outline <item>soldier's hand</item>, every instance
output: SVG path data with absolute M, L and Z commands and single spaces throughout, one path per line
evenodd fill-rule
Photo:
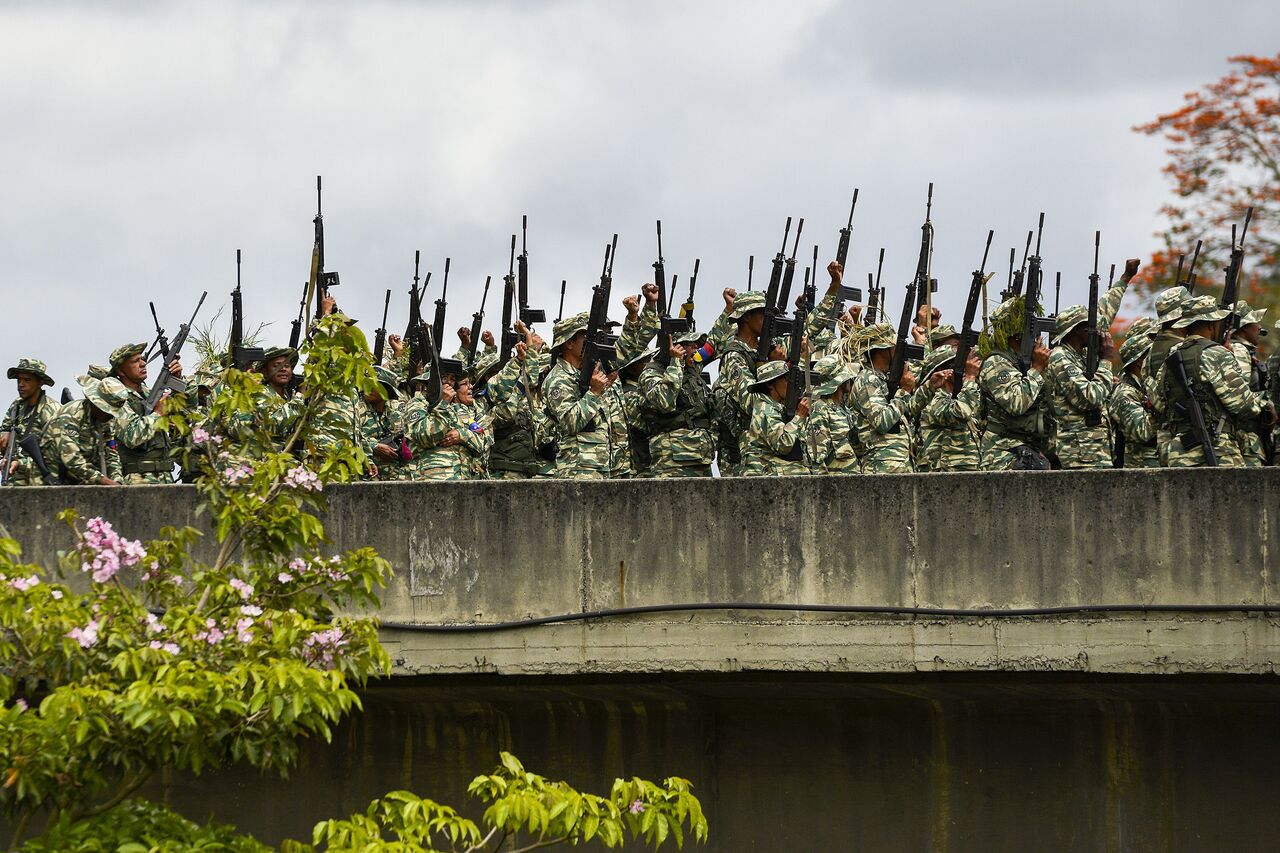
M 628 295 L 622 299 L 622 305 L 626 308 L 628 320 L 633 322 L 638 319 L 639 311 L 639 298 L 634 295 Z
M 517 319 L 513 324 L 513 329 L 517 336 L 523 338 L 527 336 L 529 329 L 522 321 Z
M 170 374 L 176 378 L 182 379 L 183 374 L 183 370 L 179 359 L 175 358 L 169 363 L 168 368 Z
M 461 437 L 459 431 L 456 429 L 452 429 L 443 438 L 441 445 L 446 447 L 455 446 L 461 443 Z
M 596 364 L 590 381 L 590 391 L 597 395 L 602 395 L 611 383 L 610 379 L 604 373 L 598 364 Z
M 166 400 L 170 397 L 171 393 L 170 391 L 166 390 L 161 395 L 152 409 L 152 413 L 160 413 Z
M 493 347 L 496 345 L 494 336 L 492 332 L 487 330 L 482 333 L 481 338 L 482 343 L 487 347 Z
M 1045 369 L 1050 355 L 1050 350 L 1042 342 L 1038 340 L 1034 347 L 1032 355 L 1032 368 L 1042 373 Z
M 396 461 L 399 457 L 398 451 L 390 446 L 385 444 L 380 443 L 375 446 L 374 451 L 374 455 L 379 458 L 392 462 Z M 374 476 L 377 476 L 375 472 Z
M 769 356 L 770 360 L 776 360 L 785 361 L 787 357 L 787 354 L 783 348 L 775 344 L 773 344 L 769 352 Z
M 120 485 L 117 481 L 105 476 L 103 476 L 98 478 L 97 484 L 104 486 L 116 486 Z
M 922 304 L 916 314 L 915 320 L 916 324 L 922 327 L 932 328 L 937 326 L 941 316 L 941 312 L 939 308 L 933 307 L 931 312 L 929 304 Z M 929 322 L 925 323 L 927 317 Z
M 864 309 L 862 305 L 856 305 L 856 304 L 849 307 L 844 316 L 847 318 L 849 325 L 857 325 L 860 321 Z
M 396 334 L 389 334 L 387 338 L 387 342 L 391 348 L 393 355 L 398 358 L 403 354 L 404 344 L 401 336 Z
M 441 399 L 443 402 L 450 403 L 457 399 L 456 388 L 450 383 L 442 383 L 441 388 Z
M 806 396 L 797 402 L 796 413 L 797 417 L 804 418 L 808 417 L 811 412 L 811 403 L 810 398 Z
M 368 465 L 368 474 L 370 478 L 376 479 L 379 474 L 379 470 L 377 464 L 371 461 L 370 461 Z
M 801 342 L 801 355 L 805 358 L 811 358 L 813 353 L 813 347 L 808 337 L 803 335 Z
M 972 381 L 977 379 L 980 373 L 981 365 L 981 361 L 977 354 L 974 350 L 970 350 L 968 357 L 965 363 L 963 376 L 965 381 Z
M 657 285 L 652 283 L 646 283 L 642 288 L 642 293 L 648 305 L 656 305 L 659 295 Z
M 1127 259 L 1122 277 L 1123 280 L 1127 281 L 1131 279 L 1136 275 L 1141 263 L 1140 259 L 1136 258 L 1130 258 L 1132 259 Z
M 668 353 L 672 359 L 676 359 L 683 360 L 685 353 L 684 349 L 682 345 L 675 343 L 673 339 L 668 345 Z
M 7 449 L 10 435 L 9 431 L 8 432 L 0 433 L 0 453 L 4 452 Z
M 540 350 L 544 347 L 545 342 L 537 332 L 530 330 L 528 337 L 529 344 L 536 350 Z
M 916 385 L 916 378 L 909 368 L 904 368 L 903 374 L 899 384 L 900 389 L 905 393 L 909 394 L 915 391 Z
M 520 341 L 515 344 L 515 354 L 518 361 L 522 363 L 526 360 L 529 345 L 524 341 Z
M 830 278 L 829 290 L 834 291 L 841 284 L 843 275 L 843 266 L 837 261 L 834 260 L 829 263 L 827 268 Z
M 930 375 L 928 382 L 929 386 L 935 390 L 939 389 L 951 382 L 953 375 L 953 371 L 949 369 L 937 371 Z
M 15 458 L 11 460 L 8 467 L 7 476 L 10 477 L 14 476 L 18 469 L 19 465 L 19 460 Z
M 1109 361 L 1113 360 L 1117 354 L 1117 349 L 1115 345 L 1114 340 L 1110 332 L 1105 332 L 1101 334 L 1100 349 L 1100 355 L 1102 359 Z
M 469 347 L 471 342 L 471 336 L 470 327 L 459 327 L 457 331 L 457 336 L 464 347 Z
M 732 312 L 737 294 L 736 288 L 725 288 L 722 292 L 722 296 L 725 303 L 725 308 L 724 313 L 727 314 Z
M 330 316 L 334 311 L 336 307 L 336 299 L 330 293 L 326 292 L 322 298 L 320 303 L 321 307 L 321 316 Z
M 914 342 L 917 344 L 924 345 L 926 338 L 926 333 L 925 329 L 922 325 L 916 324 L 912 326 L 911 333 Z

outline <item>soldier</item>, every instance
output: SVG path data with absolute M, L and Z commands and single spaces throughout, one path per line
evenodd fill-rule
M 33 358 L 21 358 L 7 372 L 8 379 L 16 380 L 18 398 L 9 407 L 0 425 L 0 459 L 7 455 L 11 460 L 8 470 L 3 472 L 5 485 L 41 485 L 43 480 L 37 465 L 18 444 L 27 435 L 39 436 L 41 454 L 47 466 L 57 466 L 56 444 L 48 428 L 57 414 L 59 406 L 43 389 L 55 384 L 44 362 Z M 9 445 L 12 440 L 14 445 L 11 451 Z
M 643 371 L 651 362 L 657 351 L 651 348 L 634 354 L 618 365 L 616 371 L 617 381 L 606 392 L 612 432 L 611 443 L 613 450 L 611 464 L 611 478 L 621 479 L 651 476 L 652 462 L 649 447 L 649 437 L 641 412 L 642 395 L 639 380 Z
M 1038 339 L 1032 351 L 1030 367 L 1024 375 L 1018 365 L 1024 326 L 1025 297 L 1020 295 L 1001 304 L 991 314 L 989 327 L 979 338 L 979 352 L 983 359 L 978 379 L 982 403 L 980 417 L 986 418 L 982 446 L 982 459 L 985 470 L 1048 470 L 1051 466 L 1048 449 L 1053 423 L 1044 387 L 1044 375 L 1050 352 Z M 1042 308 L 1037 305 L 1034 312 L 1038 315 Z
M 233 429 L 251 429 L 256 425 L 266 430 L 273 440 L 276 450 L 280 451 L 293 436 L 302 412 L 303 400 L 295 394 L 293 386 L 294 370 L 299 358 L 297 351 L 289 347 L 271 347 L 264 352 L 263 360 L 254 367 L 262 375 L 264 384 L 269 393 L 265 395 L 265 404 L 255 412 L 241 412 L 237 414 Z
M 749 388 L 752 392 L 749 427 L 742 443 L 742 464 L 737 473 L 742 476 L 778 476 L 810 474 L 805 457 L 805 440 L 810 404 L 808 398 L 802 398 L 798 403 L 794 417 L 788 422 L 783 419 L 783 403 L 787 394 L 789 382 L 789 368 L 785 362 L 776 360 L 762 364 Z
M 1111 394 L 1108 409 L 1115 428 L 1115 451 L 1113 458 L 1117 467 L 1134 468 L 1155 468 L 1160 466 L 1160 456 L 1156 438 L 1156 430 L 1148 392 L 1141 378 L 1145 361 L 1152 345 L 1152 336 L 1140 333 L 1135 334 L 1132 326 L 1118 352 L 1122 373 Z
M 125 399 L 113 428 L 118 441 L 124 484 L 172 484 L 175 462 L 167 426 L 161 424 L 161 410 L 168 392 L 148 412 L 145 404 L 150 391 L 144 383 L 149 375 L 145 355 L 146 344 L 125 344 L 112 352 L 110 357 L 111 377 L 102 381 L 126 388 Z M 181 363 L 175 358 L 168 367 L 171 376 L 182 378 Z
M 907 473 L 912 472 L 910 423 L 928 404 L 949 373 L 936 373 L 925 385 L 921 393 L 915 393 L 916 381 L 910 370 L 904 370 L 898 390 L 902 393 L 889 400 L 888 395 L 888 375 L 896 344 L 895 330 L 889 323 L 878 323 L 860 330 L 853 346 L 862 361 L 862 368 L 854 378 L 851 390 L 852 420 L 860 442 L 865 448 L 862 463 L 863 473 Z
M 579 378 L 589 316 L 584 312 L 562 319 L 554 325 L 552 351 L 555 362 L 543 383 L 542 392 L 558 438 L 556 476 L 560 478 L 605 479 L 609 476 L 613 459 L 612 427 L 606 393 L 617 377 L 609 377 L 596 363 L 586 393 L 579 392 Z
M 1260 421 L 1263 428 L 1274 426 L 1277 411 L 1259 394 L 1251 391 L 1233 353 L 1216 342 L 1222 321 L 1231 312 L 1218 306 L 1212 296 L 1201 295 L 1184 304 L 1177 327 L 1185 330 L 1185 338 L 1169 352 L 1180 354 L 1192 398 L 1197 402 L 1220 467 L 1242 467 L 1244 463 L 1232 432 Z M 1156 416 L 1173 437 L 1169 447 L 1167 464 L 1171 467 L 1196 467 L 1206 465 L 1201 436 L 1193 427 L 1190 413 L 1193 407 L 1186 390 L 1171 371 L 1167 357 L 1158 377 L 1153 403 Z
M 1107 326 L 1102 304 L 1099 299 L 1099 363 L 1092 379 L 1085 376 L 1085 351 L 1088 343 L 1087 310 L 1084 305 L 1072 305 L 1058 313 L 1051 342 L 1055 345 L 1049 357 L 1045 372 L 1050 408 L 1056 429 L 1051 445 L 1062 467 L 1072 469 L 1112 467 L 1112 442 L 1109 419 L 1105 410 L 1114 384 L 1109 362 L 1117 353 Z
M 1156 296 L 1155 303 L 1157 314 L 1158 329 L 1153 340 L 1151 349 L 1144 363 L 1143 381 L 1150 387 L 1158 375 L 1164 359 L 1172 347 L 1178 344 L 1183 338 L 1182 330 L 1175 326 L 1176 322 L 1181 319 L 1183 306 L 1192 298 L 1186 288 L 1181 286 L 1164 289 Z
M 456 397 L 451 409 L 460 438 L 459 449 L 463 479 L 474 480 L 487 479 L 489 458 L 493 443 L 492 418 L 473 394 L 471 378 L 463 371 L 456 379 Z
M 413 454 L 412 467 L 412 480 L 463 480 L 467 472 L 460 448 L 462 438 L 452 406 L 457 397 L 454 381 L 464 371 L 461 363 L 455 360 L 441 358 L 439 362 L 442 376 L 440 400 L 432 407 L 424 394 L 413 396 L 406 407 L 405 422 L 407 436 Z M 431 379 L 429 371 L 412 378 L 414 383 L 426 383 Z
M 490 476 L 495 479 L 526 479 L 534 477 L 551 477 L 555 473 L 556 443 L 552 426 L 542 402 L 540 377 L 550 364 L 549 352 L 542 338 L 517 320 L 513 326 L 520 339 L 516 344 L 514 356 L 505 368 L 486 383 L 484 392 L 489 400 L 493 424 L 493 441 L 489 464 Z
M 810 369 L 814 386 L 811 393 L 812 410 L 808 419 L 806 449 L 811 473 L 820 474 L 847 475 L 860 473 L 861 467 L 853 440 L 854 430 L 847 402 L 856 370 L 836 355 L 828 355 L 814 363 Z
M 408 464 L 413 458 L 405 433 L 404 415 L 396 388 L 398 377 L 386 367 L 376 366 L 374 371 L 379 383 L 378 390 L 365 395 L 361 411 L 360 431 L 364 450 L 376 466 L 372 475 L 374 479 L 385 481 L 408 479 L 410 474 Z
M 645 302 L 643 310 L 640 309 L 639 300 L 634 294 L 626 297 L 621 301 L 627 312 L 627 318 L 617 342 L 617 352 L 620 360 L 628 360 L 637 354 L 644 351 L 659 331 L 660 319 L 657 313 L 658 289 L 656 284 L 648 283 L 642 286 L 641 296 Z M 610 321 L 609 326 L 616 326 L 614 322 Z
M 119 382 L 112 382 L 112 388 L 103 387 L 106 381 L 84 376 L 77 379 L 84 392 L 84 399 L 74 400 L 60 408 L 50 427 L 56 445 L 60 479 L 66 485 L 120 485 L 123 477 L 117 445 L 111 431 L 113 423 L 127 399 L 127 392 Z
M 1265 396 L 1268 390 L 1269 378 L 1266 364 L 1256 354 L 1261 337 L 1268 334 L 1261 324 L 1267 309 L 1251 310 L 1246 302 L 1238 301 L 1235 305 L 1235 312 L 1238 318 L 1236 328 L 1230 338 L 1231 349 L 1236 357 L 1242 373 L 1248 378 L 1250 390 Z M 1262 467 L 1268 463 L 1260 428 L 1240 430 L 1236 432 L 1235 439 L 1240 448 L 1245 467 Z M 1268 427 L 1268 440 L 1266 444 L 1270 446 Z
M 651 473 L 655 478 L 710 477 L 715 450 L 710 390 L 696 355 L 708 336 L 695 332 L 689 332 L 672 340 L 669 364 L 665 367 L 655 360 L 650 362 L 640 378 L 642 416 L 645 421 L 652 464 Z
M 955 354 L 953 342 L 958 343 L 959 337 L 952 326 L 943 325 L 934 330 L 931 336 L 936 348 L 925 360 L 922 366 L 922 377 L 930 378 L 941 370 L 947 378 L 939 392 L 933 394 L 919 416 L 919 447 L 915 467 L 920 471 L 977 471 L 982 469 L 981 438 L 977 417 L 981 404 L 981 396 L 977 379 L 982 365 L 975 350 L 971 350 L 965 363 L 961 391 L 953 397 L 951 380 Z
M 718 466 L 722 476 L 735 476 L 742 462 L 741 442 L 749 426 L 752 401 L 751 385 L 756 377 L 755 355 L 764 323 L 765 294 L 757 291 L 738 294 L 734 289 L 726 289 L 723 294 L 729 319 L 737 324 L 735 337 L 726 341 L 720 351 L 720 369 L 712 393 L 713 409 L 717 426 Z M 770 354 L 773 359 L 783 359 L 786 355 L 774 345 Z

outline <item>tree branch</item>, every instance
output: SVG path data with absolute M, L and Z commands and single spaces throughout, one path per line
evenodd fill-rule
M 82 819 L 99 815 L 118 805 L 135 792 L 150 778 L 155 770 L 149 769 L 139 774 L 132 782 L 124 784 L 116 794 L 99 805 L 86 810 L 74 816 L 72 821 L 77 821 Z

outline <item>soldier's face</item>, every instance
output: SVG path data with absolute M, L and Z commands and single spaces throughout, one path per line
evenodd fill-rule
M 565 343 L 563 349 L 566 354 L 576 358 L 581 357 L 586 337 L 585 332 L 578 332 L 570 340 Z
M 268 379 L 275 385 L 280 386 L 287 385 L 292 376 L 292 359 L 288 356 L 278 356 L 267 362 L 265 373 Z
M 754 334 L 758 335 L 763 329 L 765 313 L 763 309 L 753 309 L 743 316 L 740 322 Z
M 119 374 L 125 379 L 132 382 L 139 383 L 145 381 L 148 376 L 148 370 L 145 358 L 141 352 L 125 360 L 118 369 Z
M 1239 329 L 1238 336 L 1243 340 L 1257 347 L 1259 342 L 1261 326 L 1256 323 L 1250 323 L 1243 326 Z
M 16 379 L 18 395 L 24 400 L 30 400 L 38 395 L 41 387 L 39 378 L 31 373 L 19 371 Z
M 459 402 L 465 405 L 470 405 L 474 403 L 474 397 L 472 393 L 472 387 L 470 379 L 463 379 L 457 383 L 457 391 Z

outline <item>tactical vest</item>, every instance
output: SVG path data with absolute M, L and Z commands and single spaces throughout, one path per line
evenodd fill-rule
M 1204 352 L 1211 347 L 1218 345 L 1215 341 L 1196 335 L 1178 349 L 1192 395 L 1198 403 L 1204 423 L 1213 440 L 1224 430 L 1232 425 L 1230 415 L 1220 402 L 1209 384 L 1202 380 L 1202 360 Z M 1190 416 L 1190 401 L 1181 383 L 1176 380 L 1171 370 L 1166 370 L 1162 390 L 1167 403 L 1163 426 L 1180 439 L 1185 450 L 1200 445 L 1201 439 L 1194 431 Z
M 1166 331 L 1160 331 L 1154 339 L 1143 368 L 1145 377 L 1153 379 L 1159 377 L 1160 368 L 1164 363 L 1168 354 L 1173 347 L 1182 342 L 1183 338 Z
M 1047 395 L 1043 387 L 1032 406 L 1022 415 L 1014 415 L 1006 411 L 984 387 L 980 389 L 983 414 L 986 420 L 986 430 L 1002 438 L 1017 440 L 1042 452 L 1047 452 L 1053 424 L 1051 415 L 1048 409 Z M 1001 358 L 1016 368 L 1018 356 L 1010 350 L 993 351 L 989 358 Z
M 125 446 L 123 442 L 118 443 L 122 471 L 124 475 L 136 474 L 171 473 L 174 467 L 167 431 L 155 431 L 141 447 L 132 448 Z M 126 405 L 138 416 L 146 416 L 145 398 L 134 392 L 129 395 Z
M 683 372 L 682 385 L 677 399 L 675 412 L 669 413 L 646 412 L 646 429 L 649 435 L 659 435 L 678 430 L 710 430 L 712 426 L 711 401 L 706 384 L 697 368 L 686 367 Z

